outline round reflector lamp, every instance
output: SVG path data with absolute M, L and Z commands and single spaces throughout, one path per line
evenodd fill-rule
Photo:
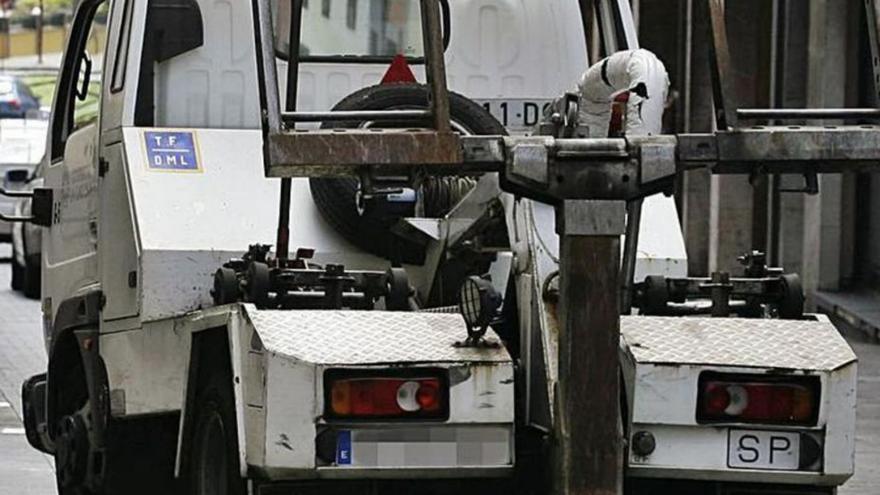
M 397 395 L 397 404 L 403 411 L 410 412 L 414 412 L 419 410 L 421 406 L 418 400 L 418 394 L 420 386 L 419 382 L 413 381 L 407 381 L 398 388 Z
M 485 334 L 489 326 L 497 317 L 502 300 L 501 296 L 495 290 L 490 280 L 477 276 L 471 276 L 466 279 L 459 290 L 459 308 L 468 328 L 469 340 L 474 341 L 481 339 Z

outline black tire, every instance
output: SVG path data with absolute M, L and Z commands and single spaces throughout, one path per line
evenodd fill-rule
M 25 259 L 25 265 L 22 276 L 23 276 L 23 284 L 22 289 L 25 296 L 31 299 L 40 299 L 41 295 L 41 267 L 39 259 L 34 260 L 26 256 Z
M 803 319 L 805 298 L 804 299 L 802 284 L 798 275 L 794 274 L 781 275 L 782 289 L 782 296 L 778 304 L 778 311 L 780 319 L 790 319 L 794 320 Z
M 65 438 L 65 440 L 57 441 L 54 455 L 56 484 L 59 495 L 93 495 L 94 492 L 85 487 L 86 478 L 88 451 L 88 441 L 86 427 L 82 418 L 75 414 L 64 416 L 59 422 L 58 430 L 60 435 L 56 439 Z
M 188 463 L 189 493 L 193 495 L 244 495 L 246 491 L 246 482 L 240 475 L 240 469 L 234 402 L 229 374 L 220 372 L 208 375 L 198 390 L 196 400 L 196 408 L 189 451 L 190 458 Z
M 179 492 L 178 483 L 174 476 L 178 414 L 157 416 L 141 419 L 116 421 L 109 426 L 107 434 L 108 442 L 103 456 L 104 462 L 104 476 L 97 492 L 86 488 L 84 479 L 79 483 L 65 482 L 65 476 L 59 466 L 65 466 L 68 461 L 64 456 L 72 455 L 70 451 L 62 454 L 56 451 L 55 455 L 56 473 L 56 481 L 59 495 L 143 495 L 166 494 L 173 495 Z M 88 441 L 83 437 L 79 442 L 79 448 L 75 453 L 78 470 L 85 470 L 87 465 Z
M 359 183 L 356 179 L 335 179 L 313 178 L 310 182 L 312 195 L 324 219 L 341 235 L 356 246 L 368 252 L 397 261 L 417 262 L 418 247 L 391 241 L 390 228 L 402 214 L 395 218 L 396 212 L 392 211 L 378 215 L 360 214 L 357 199 Z M 335 106 L 333 110 L 387 110 L 397 108 L 419 109 L 428 107 L 428 91 L 426 86 L 415 84 L 392 84 L 374 86 L 362 89 L 345 98 Z M 478 104 L 459 94 L 450 92 L 449 96 L 451 120 L 455 126 L 467 133 L 477 135 L 506 135 L 506 129 L 490 113 Z M 386 127 L 428 127 L 428 123 L 410 120 L 405 122 L 382 124 Z M 360 122 L 349 121 L 325 124 L 323 128 L 355 128 L 361 126 Z M 444 212 L 440 209 L 431 216 L 441 216 Z M 454 201 L 449 201 L 446 210 L 454 205 Z M 390 202 L 387 207 L 394 208 Z

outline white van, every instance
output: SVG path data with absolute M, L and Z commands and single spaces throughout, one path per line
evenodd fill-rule
M 0 119 L 0 179 L 5 189 L 14 190 L 20 188 L 30 178 L 36 165 L 42 158 L 44 154 L 48 122 L 44 120 L 26 119 Z M 7 215 L 14 214 L 16 199 L 0 195 L 0 213 Z M 11 240 L 12 224 L 0 220 L 0 241 L 5 242 Z

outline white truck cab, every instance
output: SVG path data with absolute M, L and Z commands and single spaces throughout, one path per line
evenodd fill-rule
M 428 189 L 391 191 L 375 204 L 353 183 L 292 180 L 290 244 L 297 253 L 279 264 L 268 247 L 276 242 L 280 182 L 266 177 L 263 160 L 265 97 L 258 53 L 271 42 L 278 56 L 271 63 L 285 67 L 284 37 L 261 39 L 262 2 L 207 0 L 80 0 L 75 10 L 51 118 L 44 179 L 51 203 L 38 209 L 44 217 L 42 305 L 50 368 L 28 381 L 23 389 L 28 439 L 34 447 L 54 455 L 60 493 L 245 493 L 248 484 L 258 489 L 287 485 L 307 493 L 371 488 L 439 491 L 542 491 L 553 422 L 556 352 L 555 308 L 546 297 L 559 266 L 552 208 L 502 192 L 494 176 L 462 178 L 460 191 L 432 216 Z M 620 353 L 627 397 L 598 399 L 620 401 L 630 448 L 627 484 L 646 492 L 670 480 L 757 491 L 772 488 L 826 494 L 852 474 L 856 358 L 827 321 L 719 320 L 634 316 L 626 319 Z M 449 82 L 456 95 L 451 117 L 461 133 L 532 133 L 551 100 L 573 88 L 588 64 L 578 1 L 442 0 L 447 16 Z M 409 57 L 416 80 L 425 78 L 418 60 L 418 1 L 300 0 L 272 6 L 277 17 L 301 7 L 308 50 L 302 50 L 297 107 L 305 111 L 380 101 L 384 108 L 419 106 L 424 90 L 409 83 L 357 91 L 381 82 L 396 53 Z M 656 197 L 644 214 L 636 276 L 685 276 L 686 258 L 672 198 Z M 482 294 L 495 290 L 509 302 L 485 326 L 482 346 L 469 341 L 472 319 L 457 308 L 459 287 Z M 740 408 L 745 394 L 787 393 L 797 418 Z M 100 110 L 94 120 L 79 118 L 74 101 L 84 95 L 101 63 Z M 107 43 L 100 54 L 88 43 L 96 11 L 109 8 Z M 397 222 L 383 230 L 364 230 L 374 205 Z M 719 353 L 718 342 L 734 347 L 749 342 L 751 354 Z M 785 347 L 812 337 L 797 359 L 786 357 Z M 740 453 L 755 448 L 753 466 Z M 491 272 L 489 285 L 471 277 Z M 416 102 L 394 99 L 409 90 Z M 761 355 L 762 338 L 774 346 Z

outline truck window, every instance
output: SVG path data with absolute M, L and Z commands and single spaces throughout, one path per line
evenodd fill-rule
M 157 73 L 161 73 L 160 64 L 204 45 L 205 40 L 203 20 L 200 6 L 198 0 L 149 0 L 148 11 L 141 58 L 135 114 L 135 126 L 148 127 L 156 125 L 156 85 Z
M 420 6 L 419 0 L 323 0 L 320 4 L 311 6 L 304 2 L 302 8 L 300 60 L 304 62 L 385 62 L 397 55 L 403 55 L 413 60 L 418 60 L 424 56 Z M 296 5 L 292 0 L 273 0 L 273 21 L 275 28 L 275 48 L 279 57 L 286 59 L 289 53 L 289 41 L 291 10 Z M 444 15 L 445 32 L 444 39 L 448 43 L 449 36 L 448 15 Z M 444 13 L 448 12 L 447 1 L 441 1 Z
M 119 32 L 119 41 L 117 45 L 116 58 L 114 62 L 111 92 L 115 93 L 120 91 L 124 88 L 128 53 L 130 44 L 130 30 L 132 17 L 134 9 L 133 6 L 134 0 L 125 0 L 122 22 Z
M 76 88 L 80 95 L 74 95 L 73 125 L 72 132 L 96 122 L 98 117 L 101 91 L 100 76 L 101 64 L 106 44 L 106 13 L 108 4 L 104 2 L 98 8 L 94 19 L 90 26 L 85 48 L 81 55 L 83 59 L 77 77 Z M 91 66 L 87 72 L 87 64 L 84 60 L 90 60 Z
M 139 70 L 134 125 L 140 127 L 256 129 L 261 127 L 260 96 L 258 78 L 253 56 L 247 56 L 255 47 L 253 15 L 253 3 L 245 1 L 191 0 L 149 0 Z
M 57 97 L 54 103 L 52 126 L 51 160 L 63 158 L 65 144 L 69 135 L 73 132 L 97 120 L 100 96 L 100 83 L 97 75 L 100 71 L 100 61 L 102 60 L 106 35 L 104 23 L 95 21 L 100 8 L 102 14 L 106 13 L 106 0 L 86 0 L 81 3 L 74 16 L 63 66 L 59 79 Z M 106 19 L 106 15 L 102 15 L 101 19 Z

